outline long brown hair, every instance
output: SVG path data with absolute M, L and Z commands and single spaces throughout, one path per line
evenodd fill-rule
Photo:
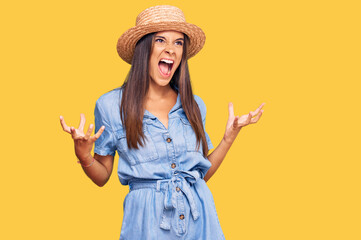
M 153 45 L 154 33 L 146 35 L 137 42 L 133 56 L 131 68 L 121 88 L 123 88 L 120 110 L 121 121 L 125 127 L 128 147 L 138 149 L 138 144 L 143 147 L 145 136 L 143 130 L 144 100 L 148 91 L 150 78 L 149 75 L 149 60 Z M 204 130 L 200 111 L 198 105 L 194 99 L 191 84 L 189 70 L 187 60 L 187 46 L 189 43 L 189 38 L 184 34 L 185 38 L 181 63 L 175 72 L 170 82 L 170 86 L 175 90 L 179 90 L 182 106 L 182 107 L 195 133 L 197 141 L 197 150 L 202 142 L 202 148 L 204 157 L 207 157 L 208 153 L 208 147 Z

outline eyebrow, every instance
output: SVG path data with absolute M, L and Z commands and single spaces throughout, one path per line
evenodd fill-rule
M 156 37 L 161 38 L 166 40 L 166 38 L 162 36 L 155 36 L 156 38 L 158 38 Z M 184 41 L 184 38 L 179 38 L 174 41 L 176 41 L 180 40 Z

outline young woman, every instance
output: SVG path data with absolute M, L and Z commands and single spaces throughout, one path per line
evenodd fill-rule
M 208 152 L 213 146 L 205 128 L 206 106 L 200 97 L 193 95 L 189 75 L 187 60 L 201 50 L 205 41 L 205 35 L 200 28 L 185 21 L 182 11 L 174 6 L 157 6 L 146 9 L 138 15 L 136 26 L 128 30 L 119 38 L 117 48 L 120 57 L 132 66 L 123 86 L 103 95 L 97 100 L 95 110 L 95 135 L 91 136 L 93 125 L 84 133 L 85 118 L 82 113 L 79 129 L 66 126 L 64 119 L 60 117 L 62 128 L 71 134 L 75 145 L 75 152 L 87 176 L 98 186 L 102 186 L 108 181 L 113 167 L 115 151 L 119 154 L 118 175 L 121 183 L 129 186 L 130 190 L 124 201 L 124 214 L 120 238 L 128 240 L 187 239 L 197 240 L 224 239 L 216 211 L 212 195 L 206 183 L 219 167 L 241 128 L 251 123 L 256 123 L 262 114 L 262 105 L 254 111 L 240 117 L 234 116 L 232 103 L 229 107 L 229 116 L 223 140 L 209 156 Z M 90 153 L 95 142 L 94 157 Z

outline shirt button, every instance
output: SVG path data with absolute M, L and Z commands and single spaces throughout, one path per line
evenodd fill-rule
M 178 217 L 182 220 L 184 219 L 184 215 L 183 214 Z
M 172 167 L 174 169 L 176 166 L 175 162 L 174 164 L 173 162 L 171 165 L 171 169 Z
M 169 144 L 172 140 L 171 138 L 167 138 L 166 140 Z
M 178 187 L 176 187 L 176 191 L 178 191 L 179 193 L 180 189 L 179 187 Z

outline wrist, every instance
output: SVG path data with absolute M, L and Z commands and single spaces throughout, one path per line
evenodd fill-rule
M 93 165 L 95 161 L 95 158 L 93 156 L 89 155 L 88 159 L 84 161 L 79 160 L 77 163 L 79 163 L 83 167 L 87 168 Z
M 242 128 L 237 128 L 239 129 L 231 129 L 231 130 L 226 132 L 223 137 L 224 142 L 228 144 L 232 145 L 232 144 L 235 140 L 239 133 L 241 129 Z
M 227 138 L 227 136 L 224 136 L 222 140 L 223 144 L 227 146 L 228 147 L 229 147 L 233 144 L 234 140 L 234 139 Z
M 89 154 L 82 156 L 78 155 L 80 156 L 77 155 L 77 157 L 79 161 L 82 165 L 86 165 L 91 163 L 93 161 L 93 157 L 89 152 Z

